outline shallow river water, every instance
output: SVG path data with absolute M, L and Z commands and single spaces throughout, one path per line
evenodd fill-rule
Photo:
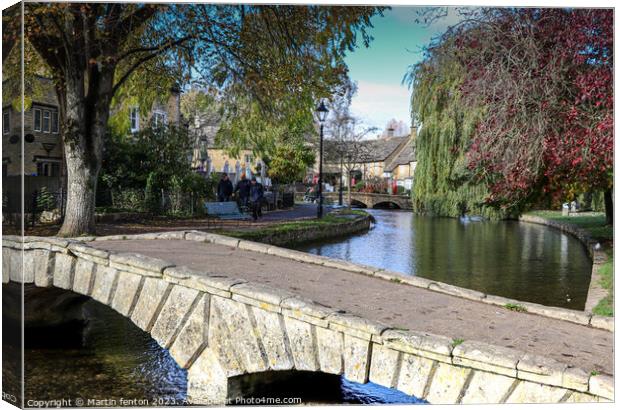
M 514 221 L 464 221 L 454 218 L 429 217 L 404 211 L 386 210 L 366 210 L 374 216 L 376 222 L 368 232 L 353 236 L 300 245 L 295 249 L 386 269 L 408 275 L 414 275 L 513 299 L 579 310 L 584 308 L 591 275 L 592 264 L 582 243 L 575 238 L 556 229 L 540 225 Z

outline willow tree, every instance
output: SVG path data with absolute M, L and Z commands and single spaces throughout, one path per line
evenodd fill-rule
M 413 123 L 420 127 L 415 143 L 417 164 L 412 192 L 414 209 L 420 212 L 426 212 L 446 216 L 459 216 L 465 213 L 471 213 L 491 218 L 500 218 L 506 216 L 507 212 L 500 212 L 484 204 L 489 192 L 484 184 L 477 182 L 468 168 L 467 157 L 477 122 L 484 112 L 482 108 L 475 110 L 465 109 L 462 99 L 461 87 L 464 81 L 465 69 L 457 55 L 454 40 L 450 39 L 428 48 L 424 60 L 411 68 L 406 78 L 413 90 L 411 102 Z
M 230 98 L 229 118 L 240 118 L 244 112 L 238 110 L 234 100 L 249 101 L 246 108 L 257 102 L 263 111 L 278 120 L 277 108 L 283 106 L 283 101 L 298 101 L 297 109 L 307 109 L 312 99 L 332 88 L 339 80 L 336 74 L 346 74 L 341 52 L 356 46 L 356 33 L 361 33 L 367 43 L 369 38 L 364 29 L 370 24 L 370 17 L 381 9 L 370 7 L 264 6 L 183 4 L 178 5 L 105 3 L 24 3 L 24 34 L 48 67 L 54 80 L 58 101 L 68 180 L 65 218 L 59 234 L 63 236 L 75 236 L 95 232 L 94 214 L 96 186 L 101 166 L 104 139 L 113 98 L 128 80 L 147 64 L 159 61 L 158 68 L 183 73 L 178 82 L 188 80 L 191 73 L 200 73 L 205 80 L 211 82 Z M 5 23 L 20 26 L 19 18 Z

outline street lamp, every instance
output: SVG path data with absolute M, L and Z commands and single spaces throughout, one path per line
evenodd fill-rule
M 341 150 L 340 161 L 340 174 L 339 193 L 339 206 L 343 206 L 343 174 L 344 170 L 343 165 L 344 160 L 343 159 L 343 154 Z
M 316 111 L 320 124 L 320 136 L 319 159 L 319 167 L 318 190 L 317 192 L 318 196 L 318 202 L 317 217 L 320 219 L 323 215 L 323 203 L 322 188 L 323 174 L 322 170 L 323 162 L 323 131 L 324 123 L 328 114 L 328 110 L 325 105 L 323 100 L 321 100 L 320 104 L 317 108 Z

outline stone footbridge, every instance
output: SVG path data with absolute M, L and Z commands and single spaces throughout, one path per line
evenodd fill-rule
M 357 192 L 351 192 L 351 199 L 352 205 L 361 206 L 367 208 L 385 207 L 390 206 L 402 209 L 409 210 L 413 209 L 411 198 L 407 195 L 398 195 L 380 194 Z M 326 203 L 337 203 L 339 198 L 339 192 L 328 192 L 323 194 Z M 347 193 L 343 191 L 343 200 L 347 202 Z M 299 195 L 298 200 L 303 199 Z
M 3 237 L 3 287 L 23 283 L 25 288 L 55 289 L 103 303 L 130 319 L 168 350 L 180 367 L 188 369 L 188 397 L 196 404 L 224 403 L 228 397 L 252 394 L 234 383 L 238 376 L 293 371 L 309 371 L 343 375 L 346 379 L 361 383 L 371 381 L 435 403 L 531 403 L 613 401 L 613 321 L 579 312 L 524 303 L 530 313 L 513 312 L 502 307 L 508 300 L 431 281 L 267 245 L 195 231 L 119 236 L 69 240 L 39 237 Z

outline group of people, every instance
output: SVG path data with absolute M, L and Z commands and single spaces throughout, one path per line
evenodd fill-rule
M 262 216 L 261 206 L 264 195 L 264 189 L 262 184 L 258 182 L 254 175 L 249 181 L 244 173 L 234 188 L 232 183 L 228 175 L 224 173 L 219 182 L 217 188 L 217 200 L 220 202 L 227 202 L 232 199 L 233 193 L 237 196 L 240 209 L 245 209 L 250 208 L 252 213 L 253 220 L 255 221 Z

